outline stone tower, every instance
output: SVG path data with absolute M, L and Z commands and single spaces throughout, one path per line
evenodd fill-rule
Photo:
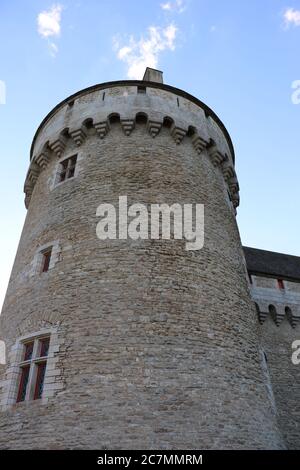
M 149 449 L 283 448 L 276 420 L 276 411 L 269 392 L 258 341 L 256 313 L 250 298 L 245 263 L 235 217 L 239 188 L 234 166 L 234 151 L 229 134 L 216 114 L 202 102 L 182 90 L 163 84 L 161 72 L 147 68 L 143 81 L 119 81 L 100 84 L 78 92 L 57 105 L 42 122 L 33 140 L 30 164 L 25 184 L 27 214 L 1 317 L 1 338 L 6 342 L 7 366 L 2 368 L 1 385 L 0 448 L 21 448 Z M 99 240 L 96 235 L 97 208 L 102 202 L 117 205 L 120 195 L 127 195 L 128 203 L 205 204 L 205 242 L 202 250 L 186 251 L 184 240 Z

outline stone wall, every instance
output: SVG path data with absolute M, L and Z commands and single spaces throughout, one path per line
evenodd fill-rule
M 251 289 L 253 300 L 257 303 L 258 317 L 261 325 L 259 329 L 262 348 L 266 356 L 266 364 L 274 397 L 278 422 L 288 448 L 293 449 L 300 449 L 300 411 L 299 398 L 300 366 L 292 363 L 292 342 L 300 339 L 300 296 L 299 289 L 300 283 L 289 281 L 284 281 L 285 289 L 276 288 L 277 284 L 276 279 L 262 276 L 252 276 L 252 285 Z M 274 308 L 269 310 L 271 304 Z
M 35 141 L 32 160 L 25 187 L 28 211 L 1 317 L 1 335 L 10 351 L 18 338 L 47 327 L 55 328 L 60 346 L 52 353 L 60 384 L 46 403 L 40 400 L 15 404 L 0 413 L 0 448 L 196 449 L 203 448 L 284 448 L 285 444 L 277 425 L 277 416 L 270 395 L 261 354 L 256 313 L 250 298 L 244 258 L 234 212 L 238 201 L 238 185 L 228 142 L 217 123 L 193 103 L 180 99 L 165 90 L 147 89 L 146 96 L 138 95 L 135 88 L 127 86 L 84 94 L 70 106 L 66 104 L 57 110 L 40 131 Z M 96 208 L 101 203 L 117 204 L 120 195 L 128 195 L 128 203 L 200 203 L 205 205 L 205 245 L 201 251 L 185 251 L 185 240 L 99 240 L 96 236 Z M 31 267 L 38 250 L 55 240 L 60 251 L 57 261 L 49 272 L 32 274 Z M 54 184 L 58 159 L 80 153 L 76 176 L 58 185 Z M 135 117 L 140 111 L 146 115 L 146 123 L 136 122 Z M 163 126 L 165 115 L 173 119 L 170 126 Z M 120 121 L 108 118 L 113 113 L 119 113 Z

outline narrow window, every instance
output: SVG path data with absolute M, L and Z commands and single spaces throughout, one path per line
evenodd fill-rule
M 42 252 L 43 259 L 42 260 L 42 272 L 47 272 L 49 269 L 51 257 L 52 251 L 52 247 Z
M 67 165 L 68 163 L 66 159 L 65 161 L 60 164 L 61 165 L 60 180 L 60 181 L 64 181 L 66 178 L 67 169 Z
M 24 349 L 22 362 L 20 364 L 20 379 L 16 402 L 21 402 L 27 400 L 34 400 L 42 398 L 47 363 L 49 351 L 50 337 L 37 338 L 24 344 Z
M 21 367 L 21 374 L 19 388 L 17 398 L 17 402 L 20 402 L 25 400 L 26 396 L 28 383 L 30 370 L 30 365 L 25 365 L 27 366 Z
M 48 355 L 50 340 L 50 338 L 48 337 L 40 340 L 39 344 L 40 348 L 39 355 L 41 357 L 47 357 Z
M 272 314 L 270 315 L 274 317 L 272 318 L 276 318 L 277 314 L 276 308 L 272 305 L 269 305 L 268 309 L 270 314 Z
M 167 116 L 165 117 L 164 118 L 163 123 L 163 127 L 170 128 L 171 128 L 174 123 L 173 119 Z
M 73 177 L 75 173 L 75 169 L 77 161 L 77 155 L 75 155 L 71 157 L 66 159 L 60 163 L 59 183 L 60 182 L 62 182 Z
M 277 282 L 278 288 L 281 289 L 285 289 L 284 283 L 282 279 L 278 279 Z
M 289 307 L 285 307 L 285 313 L 288 317 L 289 315 L 292 316 L 292 311 Z
M 145 86 L 141 86 L 141 85 L 137 87 L 137 93 L 140 94 L 146 94 L 146 88 Z
M 24 361 L 31 360 L 33 352 L 33 350 L 34 342 L 30 342 L 25 344 Z
M 36 367 L 37 367 L 36 383 L 35 388 L 34 396 L 34 400 L 39 399 L 42 397 L 43 389 L 44 385 L 44 381 L 46 368 L 46 362 L 44 361 L 45 362 L 38 363 Z
M 138 113 L 136 116 L 136 124 L 147 124 L 147 115 L 146 115 L 142 113 Z
M 69 159 L 69 160 L 67 176 L 65 177 L 69 178 L 73 177 L 75 173 L 75 169 L 77 158 L 77 156 L 74 156 Z

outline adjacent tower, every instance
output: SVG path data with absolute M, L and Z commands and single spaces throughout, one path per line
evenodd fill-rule
M 42 122 L 33 140 L 30 164 L 25 184 L 27 214 L 1 317 L 1 338 L 6 342 L 8 361 L 1 378 L 0 448 L 172 449 L 261 448 L 277 449 L 283 446 L 276 420 L 276 410 L 268 389 L 268 383 L 258 342 L 256 314 L 250 299 L 244 259 L 235 214 L 239 201 L 239 188 L 234 166 L 234 152 L 230 137 L 220 119 L 205 104 L 182 90 L 163 84 L 161 72 L 147 68 L 143 81 L 118 81 L 97 85 L 78 92 L 55 107 Z M 102 203 L 118 204 L 119 195 L 128 197 L 128 203 L 205 204 L 205 247 L 198 251 L 186 251 L 184 240 L 99 240 L 96 235 L 96 208 Z

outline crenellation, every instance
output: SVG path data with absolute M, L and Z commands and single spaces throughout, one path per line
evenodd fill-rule
M 87 136 L 86 131 L 83 127 L 83 126 L 80 128 L 69 132 L 71 137 L 75 142 L 78 147 L 83 143 Z
M 61 157 L 64 150 L 66 146 L 66 139 L 60 135 L 57 139 L 50 143 L 49 145 L 51 149 L 57 156 L 57 157 Z
M 49 147 L 60 159 L 64 154 L 67 144 L 67 139 L 64 131 L 71 128 L 70 137 L 74 139 L 77 146 L 81 146 L 88 136 L 84 124 L 88 118 L 94 122 L 93 127 L 102 140 L 110 130 L 108 119 L 112 109 L 120 109 L 121 122 L 125 135 L 129 136 L 134 129 L 135 116 L 131 116 L 132 110 L 136 113 L 144 113 L 148 118 L 147 128 L 153 137 L 158 135 L 165 116 L 172 115 L 174 125 L 171 134 L 178 145 L 182 142 L 189 125 L 197 128 L 198 139 L 194 137 L 194 144 L 196 152 L 201 153 L 209 141 L 209 128 L 219 147 L 217 159 L 217 163 L 226 159 L 224 152 L 231 153 L 229 146 L 225 143 L 229 136 L 221 137 L 222 132 L 216 123 L 212 114 L 201 109 L 202 103 L 194 103 L 190 101 L 192 97 L 185 97 L 181 99 L 181 108 L 178 110 L 177 97 L 180 90 L 163 90 L 164 85 L 158 83 L 154 89 L 155 84 L 151 82 L 151 86 L 146 85 L 146 94 L 138 94 L 136 86 L 132 85 L 113 85 L 98 89 L 89 90 L 77 98 L 67 99 L 65 104 L 55 109 L 55 114 L 46 118 L 34 139 L 36 158 L 43 170 L 49 162 L 49 153 L 44 154 L 45 143 L 49 142 Z M 26 184 L 26 205 L 29 205 L 33 188 Z M 238 197 L 234 196 L 235 205 L 238 206 Z M 232 154 L 230 160 L 235 159 Z
M 238 207 L 239 199 L 238 194 L 239 189 L 235 172 L 231 165 L 227 155 L 222 155 L 218 150 L 215 145 L 210 146 L 208 141 L 203 139 L 198 133 L 197 129 L 190 137 L 196 151 L 199 155 L 207 147 L 214 166 L 222 165 L 222 170 L 233 200 L 234 207 Z M 63 136 L 61 131 L 58 139 L 54 138 L 54 142 L 49 142 L 49 148 L 58 155 L 61 160 L 65 159 L 65 154 L 68 147 L 68 143 L 65 130 Z M 112 130 L 109 122 L 110 116 L 116 113 L 111 113 L 105 121 L 96 122 L 91 124 L 91 127 L 95 129 L 100 138 L 103 139 Z M 84 140 L 89 137 L 84 127 L 84 120 L 79 130 L 70 131 L 70 136 L 74 141 L 77 146 L 82 145 Z M 179 146 L 182 142 L 184 137 L 188 135 L 187 131 L 173 123 L 170 130 L 170 134 Z M 163 125 L 164 118 L 161 118 L 161 121 L 151 121 L 145 113 L 147 121 L 147 129 L 152 137 L 156 137 L 159 133 Z M 134 131 L 135 125 L 135 118 L 131 119 L 121 119 L 120 122 L 125 135 L 128 136 Z M 38 177 L 29 174 L 28 181 L 31 184 L 25 183 L 25 190 L 27 207 L 30 200 L 34 185 Z M 49 151 L 43 163 L 42 169 L 45 169 L 50 159 Z M 223 162 L 227 165 L 223 172 Z M 94 118 L 89 118 L 92 122 Z M 33 162 L 37 160 L 34 158 Z
M 215 167 L 216 167 L 222 164 L 225 160 L 225 155 L 222 154 L 215 145 L 213 145 L 208 148 L 208 153 L 211 159 L 214 166 Z
M 135 123 L 134 119 L 121 119 L 121 124 L 124 132 L 126 136 L 129 136 L 133 130 L 135 125 Z
M 225 155 L 225 159 L 223 161 L 221 165 L 222 169 L 222 172 L 227 183 L 230 181 L 232 182 L 233 180 L 236 176 L 235 171 L 227 155 Z M 232 189 L 238 190 L 238 188 L 231 183 L 232 185 Z M 234 191 L 237 192 L 239 191 Z
M 157 136 L 160 131 L 162 127 L 162 122 L 155 121 L 149 120 L 148 121 L 147 125 L 148 129 L 148 130 L 151 136 L 154 138 Z
M 171 134 L 173 138 L 177 145 L 179 145 L 182 141 L 186 134 L 186 130 L 183 129 L 174 125 L 173 125 L 171 129 Z
M 196 131 L 195 133 L 192 137 L 192 142 L 195 149 L 199 155 L 200 155 L 205 148 L 207 148 L 208 144 L 208 141 L 207 141 L 200 136 Z
M 45 150 L 36 156 L 33 157 L 33 161 L 37 163 L 42 169 L 45 169 L 50 161 L 51 155 L 50 151 L 47 149 L 45 149 Z
M 110 128 L 108 120 L 104 120 L 106 121 L 99 122 L 94 124 L 96 130 L 101 140 L 102 139 L 106 136 Z

